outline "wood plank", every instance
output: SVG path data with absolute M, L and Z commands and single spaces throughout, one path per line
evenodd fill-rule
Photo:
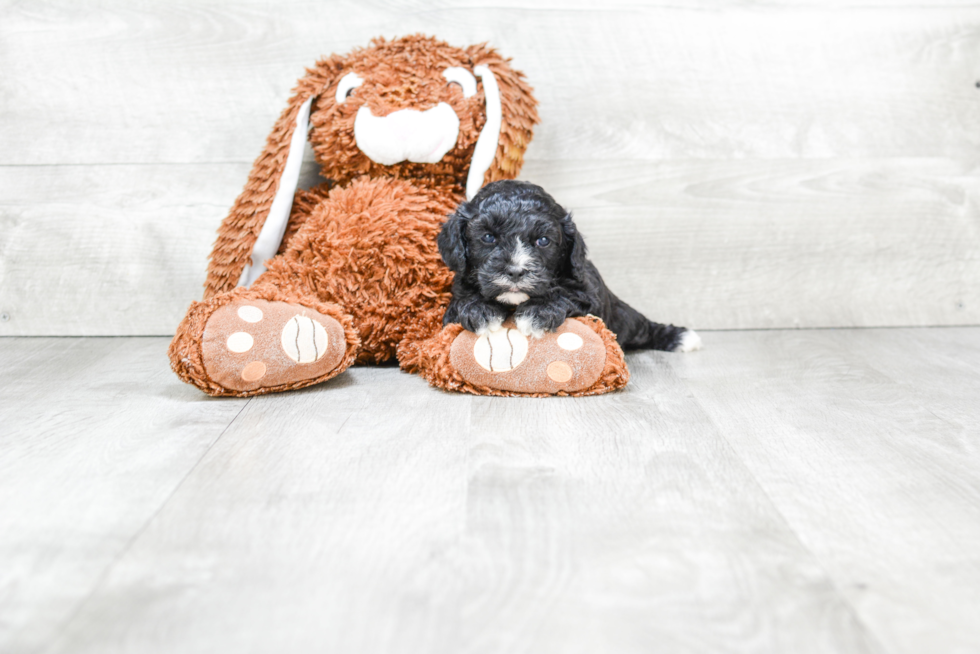
M 980 341 L 974 328 L 949 328 L 934 330 L 897 330 L 888 334 L 886 339 L 878 339 L 878 331 L 856 332 L 848 342 L 846 352 L 887 375 L 913 395 L 916 402 L 928 407 L 930 412 L 950 423 L 964 427 L 950 447 L 974 454 L 977 450 L 975 440 L 980 414 L 977 399 L 980 395 L 980 385 L 977 373 L 980 368 Z
M 455 596 L 461 572 L 450 555 L 465 522 L 466 429 L 471 398 L 439 392 L 420 379 L 389 368 L 355 368 L 328 382 L 308 390 L 255 398 L 158 515 L 48 651 L 95 652 L 209 652 L 222 651 L 457 652 Z
M 847 652 L 880 651 L 821 568 L 791 532 L 660 355 L 632 359 L 634 380 L 629 393 L 567 401 L 488 399 L 442 393 L 394 369 L 358 368 L 316 389 L 254 399 L 135 542 L 48 650 L 54 652 L 336 651 L 341 652 L 644 652 L 665 648 L 672 651 Z
M 0 168 L 0 184 L 5 196 L 0 204 L 0 308 L 6 320 L 0 322 L 0 335 L 172 335 L 190 303 L 202 296 L 208 256 L 219 224 L 244 184 L 249 167 L 240 163 L 180 166 L 53 166 Z
M 975 179 L 975 160 L 881 160 L 660 162 L 533 162 L 522 176 L 543 185 L 573 213 L 587 240 L 593 260 L 613 291 L 655 320 L 712 329 L 977 324 L 980 319 L 980 255 L 980 224 Z
M 0 81 L 0 164 L 252 162 L 297 79 L 318 56 L 366 45 L 372 36 L 426 32 L 460 45 L 488 41 L 513 58 L 537 89 L 543 120 L 528 156 L 532 159 L 590 159 L 904 157 L 975 156 L 980 139 L 976 61 L 980 52 L 980 10 L 972 3 L 946 3 L 939 9 L 920 2 L 836 2 L 833 7 L 797 2 L 699 2 L 694 4 L 617 2 L 602 10 L 583 11 L 578 1 L 548 3 L 540 8 L 501 8 L 495 3 L 431 3 L 348 0 L 328 3 L 282 2 L 272 12 L 264 1 L 200 3 L 189 0 L 135 6 L 122 0 L 91 4 L 54 0 L 42 4 L 7 2 L 0 6 L 0 66 L 6 73 Z
M 876 160 L 531 162 L 521 177 L 541 184 L 574 213 L 599 269 L 612 289 L 654 319 L 701 328 L 728 328 L 980 324 L 980 262 L 976 245 L 980 240 L 975 160 Z M 9 189 L 0 210 L 0 303 L 0 335 L 171 334 L 191 301 L 200 298 L 207 257 L 217 227 L 248 174 L 244 163 L 183 166 L 106 166 L 0 167 L 0 188 Z
M 66 623 L 115 560 L 167 500 L 246 403 L 241 400 L 215 402 L 175 378 L 165 363 L 166 339 L 7 339 L 0 340 L 0 497 L 0 652 L 37 652 Z
M 466 547 L 471 575 L 463 601 L 464 630 L 472 640 L 467 652 L 832 652 L 879 651 L 878 646 L 780 516 L 667 362 L 677 355 L 650 353 L 630 356 L 631 380 L 626 392 L 604 397 L 548 402 L 484 398 L 475 405 L 471 454 Z
M 974 371 L 980 362 L 980 330 L 902 330 L 712 333 L 705 357 L 673 358 L 671 364 L 776 505 L 804 545 L 815 554 L 858 615 L 890 652 L 957 652 L 974 650 L 980 638 L 975 617 L 980 611 L 980 471 L 977 435 L 980 431 L 980 384 Z

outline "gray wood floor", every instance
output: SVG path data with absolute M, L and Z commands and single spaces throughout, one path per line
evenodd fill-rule
M 0 652 L 63 652 L 625 653 L 672 652 L 976 652 L 980 641 L 980 328 L 707 332 L 705 351 L 688 355 L 644 353 L 629 356 L 634 378 L 626 391 L 598 398 L 535 400 L 472 397 L 442 393 L 393 368 L 357 368 L 317 388 L 248 400 L 211 399 L 180 383 L 167 367 L 164 338 L 0 338 Z

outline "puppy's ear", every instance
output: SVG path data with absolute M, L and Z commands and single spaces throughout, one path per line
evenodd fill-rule
M 467 250 L 466 243 L 466 229 L 468 220 L 472 217 L 469 203 L 462 203 L 444 224 L 437 240 L 438 247 L 441 257 L 449 269 L 460 274 L 465 271 Z
M 583 238 L 573 222 L 571 214 L 567 214 L 560 221 L 564 239 L 563 247 L 564 247 L 565 274 L 570 277 L 580 282 L 584 282 L 585 278 L 587 259 L 587 249 Z

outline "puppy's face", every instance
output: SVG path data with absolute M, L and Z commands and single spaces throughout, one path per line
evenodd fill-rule
M 567 212 L 539 187 L 527 183 L 507 180 L 487 185 L 470 201 L 462 205 L 446 224 L 439 238 L 440 251 L 447 264 L 465 279 L 484 299 L 514 305 L 545 295 L 569 272 L 569 256 L 573 242 L 574 228 Z

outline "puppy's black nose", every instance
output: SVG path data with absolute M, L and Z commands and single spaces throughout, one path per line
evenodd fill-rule
M 513 266 L 509 266 L 506 271 L 509 278 L 514 281 L 518 281 L 522 279 L 527 273 L 526 269 Z

